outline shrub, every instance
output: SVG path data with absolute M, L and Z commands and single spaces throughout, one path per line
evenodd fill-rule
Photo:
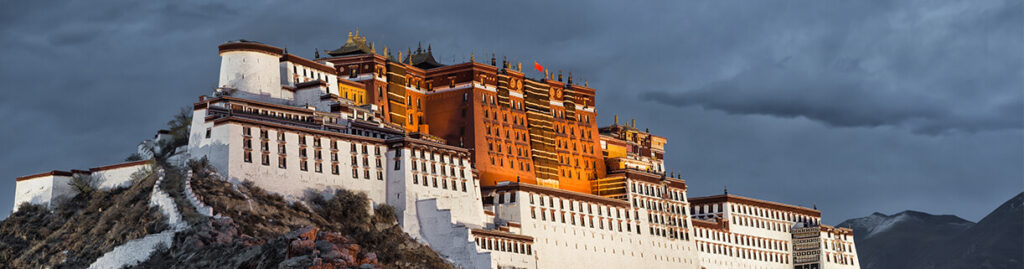
M 97 190 L 98 180 L 95 176 L 80 174 L 75 174 L 70 181 L 69 184 L 81 194 L 84 195 L 90 195 Z

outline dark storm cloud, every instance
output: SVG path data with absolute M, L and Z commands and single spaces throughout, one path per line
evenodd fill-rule
M 745 57 L 729 66 L 733 71 L 718 79 L 693 88 L 645 92 L 643 99 L 675 106 L 696 106 L 737 114 L 757 114 L 788 118 L 803 117 L 835 126 L 852 127 L 899 126 L 926 133 L 1020 129 L 1022 121 L 1021 71 L 1024 66 L 1024 56 L 1009 46 L 1021 43 L 1020 27 L 1024 22 L 1020 15 L 1021 3 L 1008 1 L 964 4 L 905 3 L 901 5 L 851 9 L 842 16 L 805 16 L 779 18 L 783 27 L 769 31 L 772 42 L 755 44 L 737 52 Z
M 667 167 L 684 173 L 692 196 L 718 193 L 727 184 L 732 193 L 825 209 L 829 224 L 876 211 L 891 213 L 905 209 L 958 214 L 974 221 L 1022 188 L 1022 96 L 1022 7 L 1019 1 L 794 1 L 607 3 L 534 1 L 520 2 L 404 2 L 361 1 L 354 3 L 303 1 L 271 2 L 140 1 L 51 3 L 42 1 L 14 1 L 0 7 L 0 82 L 0 114 L 5 118 L 0 135 L 0 190 L 0 213 L 10 209 L 15 177 L 55 169 L 86 168 L 118 162 L 165 124 L 170 115 L 215 88 L 219 65 L 215 46 L 228 40 L 248 39 L 288 48 L 290 52 L 312 58 L 314 49 L 335 49 L 357 28 L 380 48 L 387 46 L 392 52 L 430 45 L 441 63 L 466 62 L 472 52 L 478 61 L 489 61 L 490 55 L 523 63 L 528 76 L 540 77 L 529 69 L 536 60 L 551 70 L 562 70 L 598 89 L 598 106 L 601 122 L 607 124 L 616 113 L 668 138 Z M 957 196 L 957 203 L 934 203 Z

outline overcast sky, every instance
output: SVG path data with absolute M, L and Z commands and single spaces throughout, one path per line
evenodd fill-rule
M 534 60 L 553 70 L 563 70 L 598 90 L 597 107 L 602 125 L 610 124 L 615 113 L 624 121 L 635 118 L 638 126 L 668 138 L 667 166 L 687 179 L 690 197 L 719 194 L 726 185 L 732 194 L 818 208 L 829 225 L 875 212 L 890 214 L 909 209 L 938 214 L 954 214 L 975 222 L 1024 188 L 1024 8 L 1021 1 L 950 1 L 674 1 L 640 4 L 630 1 L 613 1 L 601 6 L 567 2 L 471 1 L 448 3 L 366 1 L 350 4 L 304 1 L 213 3 L 182 1 L 167 4 L 154 1 L 92 2 L 6 1 L 0 5 L 0 117 L 0 216 L 6 216 L 12 206 L 16 177 L 52 170 L 82 169 L 120 162 L 166 123 L 170 116 L 215 88 L 219 67 L 216 45 L 229 40 L 250 39 L 285 48 L 299 56 L 312 57 L 314 49 L 337 49 L 356 28 L 371 41 L 394 50 L 430 44 L 440 63 L 466 62 L 472 52 L 481 60 L 493 53 L 530 67 Z

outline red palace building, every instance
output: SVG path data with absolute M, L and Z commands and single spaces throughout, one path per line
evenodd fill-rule
M 435 138 L 448 144 L 470 149 L 482 185 L 490 186 L 502 181 L 515 181 L 592 194 L 591 181 L 604 177 L 605 170 L 596 118 L 595 89 L 574 83 L 570 75 L 564 82 L 562 75 L 547 74 L 540 80 L 525 77 L 519 62 L 515 66 L 503 59 L 500 65 L 492 54 L 489 64 L 476 62 L 472 56 L 470 62 L 448 65 L 438 63 L 433 56 L 431 48 L 392 52 L 385 49 L 378 55 L 375 47 L 356 32 L 338 49 L 324 52 L 330 56 L 315 61 L 331 63 L 338 77 L 339 96 L 359 103 L 375 105 L 385 121 L 402 126 L 411 134 Z

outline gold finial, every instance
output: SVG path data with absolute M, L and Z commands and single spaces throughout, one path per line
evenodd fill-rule
M 614 125 L 618 125 L 618 116 L 616 113 L 614 116 Z
M 355 35 L 357 37 L 361 36 L 359 34 L 359 30 L 357 27 Z
M 544 72 L 544 77 L 545 79 L 549 79 L 549 74 L 548 70 L 545 69 Z
M 475 57 L 474 53 L 471 52 L 471 57 L 470 61 L 475 63 Z
M 522 66 L 521 62 L 517 62 L 517 71 L 521 72 L 522 68 Z
M 635 119 L 631 119 L 631 127 L 635 128 Z
M 402 53 L 400 50 L 398 53 L 398 59 L 400 63 L 402 58 Z
M 586 79 L 584 85 L 585 87 L 589 87 L 588 82 Z
M 572 74 L 573 73 L 569 72 L 568 77 L 567 83 L 570 84 L 572 84 L 573 83 Z
M 383 49 L 383 55 L 384 53 L 385 57 L 388 57 L 389 56 L 388 51 L 388 49 L 385 45 Z
M 370 44 L 370 48 L 373 53 L 376 54 L 375 45 L 375 43 L 371 42 Z
M 353 36 L 353 33 L 351 32 L 352 31 L 348 32 L 348 37 L 350 40 Z

